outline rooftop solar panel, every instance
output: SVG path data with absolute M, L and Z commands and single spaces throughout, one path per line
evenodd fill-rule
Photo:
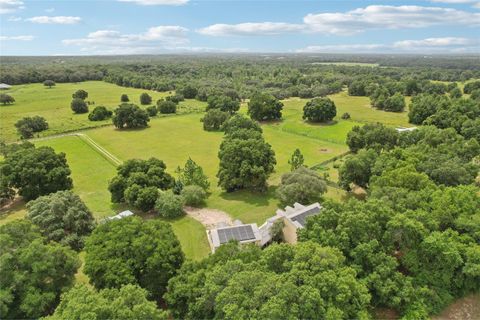
M 221 229 L 217 229 L 217 232 L 219 237 L 219 241 L 221 244 L 231 241 L 229 240 L 243 241 L 248 240 L 255 239 L 255 236 L 251 225 L 247 225 L 243 226 L 240 226 L 228 228 Z

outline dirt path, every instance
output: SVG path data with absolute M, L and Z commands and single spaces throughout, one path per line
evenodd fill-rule
M 480 294 L 474 294 L 459 299 L 449 306 L 439 315 L 433 317 L 434 320 L 471 320 L 480 319 Z
M 201 208 L 185 207 L 185 211 L 189 217 L 190 216 L 204 225 L 206 229 L 211 229 L 216 227 L 218 223 L 223 222 L 229 225 L 231 225 L 233 221 L 231 217 L 226 213 L 220 210 L 207 208 Z

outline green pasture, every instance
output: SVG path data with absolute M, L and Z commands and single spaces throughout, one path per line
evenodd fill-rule
M 369 99 L 364 97 L 350 97 L 344 92 L 331 96 L 337 107 L 337 116 L 331 124 L 310 124 L 302 120 L 303 107 L 308 99 L 285 99 L 282 121 L 262 125 L 266 141 L 272 145 L 276 155 L 277 165 L 269 181 L 270 187 L 264 195 L 245 191 L 227 193 L 218 188 L 216 175 L 219 165 L 218 152 L 223 136 L 222 132 L 205 132 L 200 121 L 202 116 L 201 112 L 188 112 L 175 116 L 152 118 L 147 129 L 135 130 L 118 130 L 111 126 L 104 126 L 84 131 L 90 138 L 123 161 L 134 158 L 146 159 L 150 157 L 156 157 L 165 161 L 168 170 L 173 176 L 177 166 L 182 166 L 189 157 L 203 167 L 211 182 L 211 194 L 206 203 L 207 207 L 222 210 L 246 223 L 263 223 L 265 219 L 273 215 L 278 207 L 278 201 L 275 197 L 275 189 L 279 182 L 281 175 L 290 170 L 288 161 L 296 147 L 302 151 L 307 166 L 315 165 L 347 151 L 345 141 L 347 133 L 353 126 L 367 122 L 382 122 L 391 126 L 408 126 L 406 113 L 389 113 L 372 109 L 369 104 Z M 72 92 L 81 88 L 89 92 L 89 100 L 111 107 L 117 106 L 121 93 L 127 93 L 133 102 L 137 102 L 139 95 L 146 90 L 125 88 L 102 82 L 85 82 L 80 84 L 58 84 L 56 88 L 48 89 L 39 84 L 16 86 L 11 90 L 18 102 L 12 106 L 2 107 L 1 111 L 8 110 L 7 119 L 12 123 L 13 119 L 36 114 L 52 117 L 50 134 L 83 128 L 90 124 L 85 115 L 73 116 L 68 105 Z M 111 203 L 107 188 L 108 182 L 115 174 L 115 167 L 87 143 L 75 136 L 65 136 L 35 142 L 39 146 L 51 146 L 58 152 L 65 152 L 72 172 L 74 190 L 85 202 L 98 220 L 115 214 L 126 208 Z M 190 217 L 170 221 L 188 258 L 198 259 L 208 254 L 209 250 L 204 227 Z M 24 204 L 20 202 L 0 213 L 0 224 L 25 216 Z M 326 197 L 341 200 L 347 195 L 341 190 L 329 187 Z M 187 105 L 195 111 L 202 110 L 205 104 L 197 101 L 188 101 L 183 103 L 185 111 Z M 2 134 L 12 138 L 12 132 L 4 129 L 7 125 L 2 121 Z M 167 93 L 150 92 L 155 101 Z M 350 112 L 352 120 L 339 119 L 344 112 Z M 329 168 L 332 180 L 336 180 L 335 170 Z M 68 122 L 68 118 L 74 118 L 79 121 Z M 240 112 L 247 112 L 245 104 Z M 24 98 L 29 91 L 30 98 Z
M 99 121 L 88 121 L 88 114 L 74 114 L 70 108 L 73 93 L 77 90 L 82 89 L 87 91 L 89 95 L 86 100 L 95 103 L 89 106 L 90 111 L 96 106 L 103 105 L 112 110 L 118 106 L 121 94 L 126 93 L 129 97 L 131 102 L 140 105 L 139 98 L 141 93 L 146 92 L 153 97 L 153 104 L 159 99 L 171 94 L 167 92 L 159 92 L 148 90 L 122 87 L 101 81 L 88 81 L 77 83 L 59 83 L 51 88 L 45 87 L 42 83 L 19 85 L 14 86 L 10 89 L 1 91 L 14 97 L 16 101 L 13 105 L 0 106 L 1 126 L 0 140 L 9 142 L 20 139 L 13 124 L 23 117 L 39 115 L 45 118 L 49 124 L 49 129 L 39 134 L 43 136 L 111 124 L 111 120 Z M 203 109 L 204 103 L 194 100 L 187 100 L 179 104 L 179 113 L 190 112 L 199 108 Z

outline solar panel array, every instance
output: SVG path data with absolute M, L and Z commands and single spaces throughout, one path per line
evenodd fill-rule
M 217 231 L 219 236 L 219 240 L 221 244 L 229 242 L 231 240 L 243 241 L 248 240 L 255 239 L 255 236 L 251 225 L 246 225 L 244 226 L 240 226 L 231 228 L 219 229 Z
M 319 212 L 320 210 L 317 206 L 306 211 L 291 218 L 292 221 L 296 221 L 302 225 L 303 226 L 307 225 L 306 224 L 306 219 L 310 216 L 314 215 L 314 214 Z

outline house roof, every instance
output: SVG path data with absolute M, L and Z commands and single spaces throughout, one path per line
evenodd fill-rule
M 225 227 L 217 228 L 208 231 L 209 240 L 214 248 L 218 247 L 222 244 L 227 243 L 232 240 L 237 241 L 241 243 L 246 243 L 260 241 L 261 237 L 257 224 L 243 224 L 241 225 L 229 226 Z
M 0 89 L 7 89 L 11 88 L 11 86 L 7 84 L 3 83 L 0 83 Z
M 317 215 L 321 209 L 321 205 L 317 202 L 307 206 L 297 203 L 295 203 L 293 207 L 288 206 L 283 210 L 278 210 L 277 213 L 278 216 L 282 216 L 286 218 L 292 222 L 297 228 L 301 228 L 305 227 L 307 218 L 311 216 Z

